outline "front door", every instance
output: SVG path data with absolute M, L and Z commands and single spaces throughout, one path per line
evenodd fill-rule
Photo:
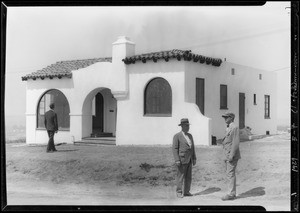
M 103 108 L 104 104 L 103 97 L 101 93 L 97 93 L 95 97 L 95 116 L 93 116 L 93 133 L 102 133 L 103 131 L 103 122 L 104 112 L 103 113 L 104 106 Z
M 245 127 L 245 93 L 239 93 L 239 128 L 242 129 Z

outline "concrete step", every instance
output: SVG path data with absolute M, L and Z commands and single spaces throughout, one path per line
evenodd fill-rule
M 113 137 L 113 134 L 111 133 L 99 132 L 95 132 L 91 134 L 90 137 Z
M 87 138 L 83 138 L 83 139 L 79 141 L 75 141 L 74 144 L 75 145 L 116 145 L 116 142 L 115 137 L 94 138 L 90 138 L 91 137 Z

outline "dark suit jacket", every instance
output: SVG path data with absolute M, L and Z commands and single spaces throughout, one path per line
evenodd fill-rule
M 195 151 L 193 138 L 191 134 L 187 133 L 187 135 L 191 141 L 192 142 L 192 146 L 190 147 L 182 132 L 178 132 L 180 133 L 175 134 L 173 138 L 173 147 L 172 145 L 173 154 L 175 161 L 179 161 L 183 164 L 186 164 L 190 162 L 191 159 L 193 161 L 191 162 L 196 162 L 196 156 Z
M 45 113 L 45 117 L 44 121 L 45 127 L 48 131 L 56 131 L 58 130 L 57 115 L 53 110 L 50 110 Z
M 222 144 L 223 146 L 224 160 L 228 160 L 230 157 L 234 160 L 237 160 L 241 158 L 239 147 L 240 140 L 239 133 L 239 127 L 237 126 L 233 123 L 231 123 L 227 129 L 225 137 L 224 136 Z

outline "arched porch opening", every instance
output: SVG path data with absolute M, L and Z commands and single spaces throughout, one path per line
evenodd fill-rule
M 106 88 L 96 88 L 88 94 L 84 101 L 82 111 L 83 118 L 82 119 L 82 138 L 93 137 L 114 137 L 116 133 L 116 127 L 117 105 L 117 100 L 113 96 L 110 89 Z

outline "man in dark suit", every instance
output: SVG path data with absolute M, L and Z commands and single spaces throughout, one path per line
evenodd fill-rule
M 172 148 L 173 154 L 177 168 L 177 173 L 176 182 L 177 186 L 176 190 L 177 196 L 181 198 L 185 196 L 194 196 L 190 193 L 190 189 L 192 178 L 192 165 L 196 165 L 196 157 L 193 138 L 189 132 L 188 134 L 189 128 L 189 120 L 186 118 L 182 118 L 180 124 L 182 131 L 174 135 L 173 140 L 173 144 Z
M 226 175 L 228 179 L 229 184 L 228 185 L 228 193 L 224 196 L 222 198 L 223 201 L 230 200 L 232 200 L 236 198 L 236 176 L 235 172 L 237 165 L 238 161 L 241 157 L 239 147 L 240 140 L 239 133 L 239 127 L 234 124 L 234 120 L 235 116 L 233 113 L 227 113 L 221 116 L 224 117 L 224 118 L 227 125 L 226 133 L 224 138 L 223 139 L 222 143 L 223 149 L 223 160 L 225 161 L 226 169 Z
M 49 107 L 50 107 L 50 110 L 45 113 L 45 117 L 44 121 L 45 127 L 47 131 L 49 138 L 49 139 L 46 152 L 53 152 L 57 151 L 54 144 L 54 134 L 57 133 L 58 130 L 57 115 L 54 111 L 55 106 L 54 103 L 51 103 Z

